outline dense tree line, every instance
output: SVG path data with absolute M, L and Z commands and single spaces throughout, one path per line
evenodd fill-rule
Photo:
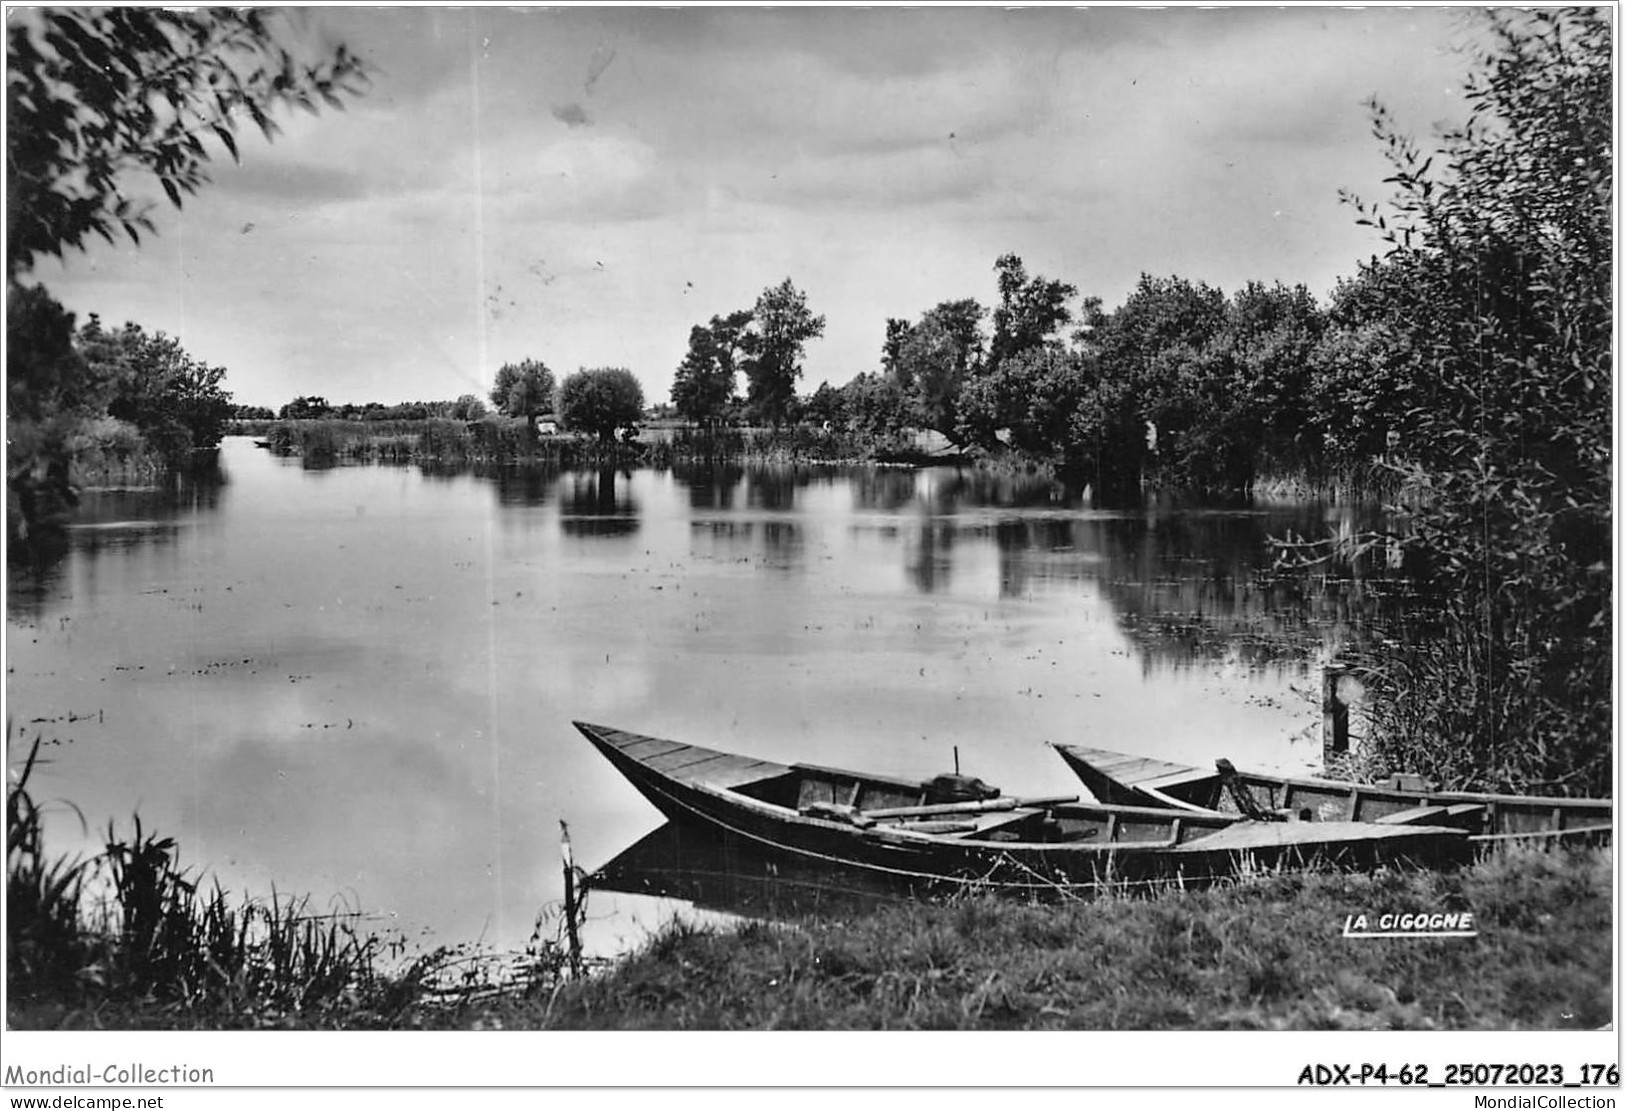
M 717 316 L 691 329 L 687 353 L 675 374 L 670 398 L 679 415 L 698 424 L 805 420 L 867 435 L 879 444 L 906 439 L 916 430 L 939 431 L 958 447 L 988 455 L 1012 453 L 1049 464 L 1107 496 L 1133 495 L 1148 483 L 1208 494 L 1246 492 L 1262 474 L 1287 473 L 1318 478 L 1381 458 L 1399 429 L 1405 399 L 1392 388 L 1404 353 L 1380 317 L 1380 289 L 1396 280 L 1376 263 L 1339 289 L 1323 310 L 1305 288 L 1249 283 L 1232 296 L 1201 282 L 1144 275 L 1124 303 L 1111 312 L 1067 282 L 1029 273 L 1022 259 L 1007 253 L 994 263 L 999 299 L 990 309 L 971 297 L 943 301 L 913 319 L 888 319 L 877 369 L 798 398 L 793 393 L 802 346 L 824 327 L 789 280 L 765 292 L 754 308 Z M 1374 376 L 1364 364 L 1379 360 Z
M 476 420 L 486 416 L 487 410 L 485 402 L 473 394 L 465 394 L 452 401 L 413 401 L 388 404 L 377 402 L 332 404 L 325 397 L 314 395 L 297 397 L 274 411 L 264 406 L 236 406 L 233 412 L 234 419 L 245 421 L 297 420 L 390 421 L 419 421 L 440 418 L 463 420 Z
M 1321 343 L 1344 343 L 1341 329 L 1304 288 L 1250 283 L 1231 297 L 1204 283 L 1145 275 L 1121 306 L 1107 313 L 1097 297 L 1078 298 L 1074 285 L 1027 272 L 1022 259 L 1008 254 L 995 261 L 1000 298 L 991 311 L 972 298 L 943 301 L 914 320 L 888 319 L 878 370 L 859 375 L 840 389 L 825 386 L 804 402 L 808 413 L 882 436 L 919 428 L 940 432 L 957 445 L 989 454 L 1013 453 L 1053 464 L 1063 473 L 1108 495 L 1134 493 L 1146 482 L 1207 493 L 1245 491 L 1267 471 L 1320 472 L 1357 461 L 1367 441 L 1340 436 L 1345 382 L 1328 373 L 1321 381 L 1312 373 Z M 1362 420 L 1380 421 L 1367 405 Z

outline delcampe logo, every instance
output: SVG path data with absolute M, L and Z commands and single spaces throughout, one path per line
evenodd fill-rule
M 1479 936 L 1472 912 L 1351 914 L 1346 917 L 1343 932 L 1344 938 L 1417 938 L 1472 937 Z

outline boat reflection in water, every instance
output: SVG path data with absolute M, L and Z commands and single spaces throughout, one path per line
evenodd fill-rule
M 824 867 L 763 853 L 741 838 L 704 826 L 665 822 L 587 877 L 587 889 L 684 900 L 699 909 L 752 918 L 785 918 L 868 910 L 882 903 L 930 894 L 929 890 L 881 881 L 847 870 Z

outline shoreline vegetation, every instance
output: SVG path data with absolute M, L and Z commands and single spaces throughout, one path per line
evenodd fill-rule
M 626 955 L 583 965 L 571 950 L 562 910 L 546 907 L 525 950 L 502 955 L 464 945 L 413 951 L 403 940 L 370 933 L 361 911 L 321 912 L 306 898 L 234 896 L 182 866 L 178 844 L 135 823 L 127 835 L 109 825 L 104 852 L 89 860 L 52 857 L 43 842 L 43 814 L 28 789 L 39 747 L 37 740 L 8 791 L 8 1029 L 881 1030 L 1586 1029 L 1612 1021 L 1612 848 L 1503 848 L 1451 870 L 1305 871 L 1251 874 L 1200 889 L 1099 895 L 1039 904 L 987 895 L 851 904 L 703 927 L 675 918 Z M 1471 912 L 1478 936 L 1392 943 L 1343 937 L 1350 914 Z
M 1046 479 L 1071 487 L 1055 460 L 1010 448 L 998 452 L 958 447 L 939 434 L 917 429 L 881 436 L 859 430 L 835 430 L 804 424 L 776 428 L 699 428 L 683 422 L 653 422 L 635 437 L 607 443 L 597 438 L 569 434 L 527 435 L 523 421 L 496 415 L 470 421 L 431 417 L 420 420 L 378 421 L 330 418 L 298 420 L 250 420 L 234 422 L 227 435 L 252 437 L 258 445 L 279 455 L 299 457 L 310 466 L 349 464 L 413 464 L 426 467 L 477 465 L 571 469 L 594 466 L 663 467 L 678 463 L 721 463 L 751 465 L 924 467 L 949 466 Z M 1335 470 L 1298 468 L 1259 475 L 1245 496 L 1256 501 L 1300 501 L 1379 502 L 1393 492 L 1389 474 L 1379 466 L 1346 466 Z M 1145 496 L 1164 492 L 1148 485 Z
M 471 464 L 573 468 L 588 466 L 660 466 L 678 462 L 917 465 L 938 462 L 967 462 L 969 457 L 955 452 L 929 450 L 904 439 L 881 440 L 863 434 L 799 424 L 775 428 L 704 429 L 677 422 L 658 423 L 644 432 L 615 439 L 568 433 L 539 434 L 528 429 L 526 420 L 489 414 L 474 421 L 432 417 L 417 421 L 363 421 L 339 419 L 240 422 L 234 433 L 253 436 L 257 443 L 278 454 L 298 456 L 311 466 L 344 463 L 411 463 L 432 466 Z

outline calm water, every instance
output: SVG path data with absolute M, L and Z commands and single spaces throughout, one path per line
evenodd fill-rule
M 955 745 L 964 769 L 1015 793 L 1052 794 L 1078 787 L 1043 741 L 1068 740 L 1203 764 L 1222 754 L 1244 763 L 1304 771 L 1319 762 L 1317 653 L 1361 602 L 1358 582 L 1308 598 L 1258 581 L 1267 536 L 1348 526 L 1347 513 L 1316 506 L 1218 511 L 1094 512 L 1042 485 L 998 483 L 942 471 L 729 468 L 490 477 L 381 467 L 308 470 L 235 439 L 223 451 L 226 484 L 182 499 L 144 491 L 88 495 L 67 555 L 45 571 L 9 576 L 7 686 L 13 731 L 48 743 L 35 795 L 73 801 L 91 828 L 60 807 L 51 830 L 56 845 L 93 847 L 111 819 L 127 830 L 131 816 L 180 839 L 185 863 L 205 867 L 231 890 L 301 892 L 377 914 L 381 927 L 512 948 L 523 944 L 542 905 L 560 898 L 559 820 L 569 821 L 577 862 L 593 869 L 662 824 L 660 817 L 569 725 L 574 717 L 762 756 L 921 777 L 951 769 Z M 640 939 L 679 904 L 605 892 L 594 894 L 590 944 L 605 951 Z

